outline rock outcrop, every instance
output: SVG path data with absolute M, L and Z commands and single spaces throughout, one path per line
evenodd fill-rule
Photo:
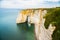
M 54 29 L 55 31 L 55 26 L 51 26 L 53 25 L 51 23 L 48 29 L 46 29 L 44 25 L 45 19 L 43 18 L 47 12 L 46 10 L 35 10 L 31 9 L 29 10 L 25 10 L 21 11 L 18 17 L 17 18 L 16 23 L 21 23 L 26 21 L 26 20 L 28 16 L 28 24 L 34 23 L 35 25 L 35 33 L 37 40 L 52 40 L 52 36 Z

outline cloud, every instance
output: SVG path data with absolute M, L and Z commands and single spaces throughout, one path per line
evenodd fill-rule
M 59 2 L 58 4 L 59 0 L 48 0 L 50 1 L 43 0 L 37 0 L 39 1 L 35 0 L 2 0 L 0 3 L 1 7 L 0 8 L 16 8 L 20 9 L 33 8 L 43 8 L 41 7 L 46 8 L 52 7 L 59 6 L 60 6 L 60 4 Z M 54 4 L 52 5 L 51 3 L 52 3 Z M 50 4 L 49 2 L 50 2 L 51 2 Z M 57 3 L 57 4 L 56 5 L 56 3 Z
M 60 1 L 60 0 L 48 0 L 46 1 L 56 2 Z

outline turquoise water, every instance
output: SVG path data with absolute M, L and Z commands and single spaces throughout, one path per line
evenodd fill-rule
M 34 40 L 34 26 L 33 25 L 30 27 L 28 27 L 26 23 L 16 24 L 16 20 L 18 13 L 20 10 L 18 9 L 1 9 L 0 7 L 0 40 Z

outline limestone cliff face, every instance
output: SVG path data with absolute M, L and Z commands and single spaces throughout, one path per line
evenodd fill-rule
M 28 15 L 30 19 L 32 16 L 32 12 L 33 14 L 32 10 L 22 10 L 19 14 L 16 20 L 16 23 L 22 23 L 26 21 L 27 17 Z
M 16 20 L 16 23 L 21 23 L 26 21 L 26 20 L 28 16 L 28 22 L 32 23 L 37 22 L 37 24 L 40 20 L 40 12 L 38 12 L 42 10 L 35 10 L 31 9 L 29 10 L 22 10 L 19 14 Z
M 19 14 L 16 20 L 16 23 L 22 23 L 26 21 L 27 17 L 27 11 L 26 10 L 22 10 Z
M 37 40 L 52 40 L 52 36 L 54 29 L 55 31 L 55 27 L 54 25 L 53 27 L 51 23 L 48 29 L 46 29 L 44 25 L 45 19 L 43 18 L 47 12 L 46 10 L 35 10 L 31 9 L 29 10 L 22 10 L 19 14 L 17 18 L 16 23 L 21 23 L 26 21 L 26 20 L 28 16 L 28 23 L 31 23 L 29 24 L 34 23 L 35 25 L 35 33 Z

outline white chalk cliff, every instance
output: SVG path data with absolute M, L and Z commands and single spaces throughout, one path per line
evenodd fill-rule
M 35 25 L 35 33 L 37 40 L 52 40 L 52 36 L 54 29 L 55 31 L 55 26 L 52 26 L 52 24 L 50 24 L 48 29 L 46 29 L 44 25 L 45 19 L 43 18 L 47 12 L 46 10 L 35 10 L 31 9 L 33 10 L 24 10 L 21 12 L 19 14 L 17 18 L 16 23 L 21 23 L 26 21 L 28 15 L 28 22 L 29 24 L 34 23 Z

